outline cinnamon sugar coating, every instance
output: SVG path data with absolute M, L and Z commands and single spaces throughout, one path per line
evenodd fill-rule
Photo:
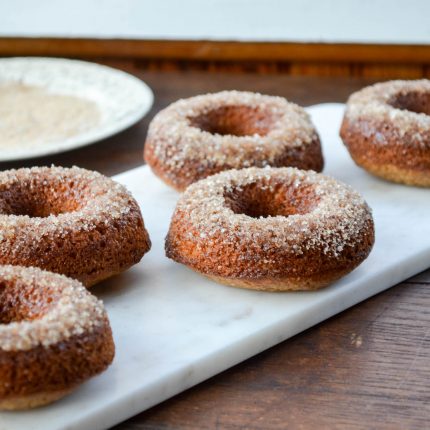
M 37 167 L 0 172 L 0 264 L 8 264 L 37 267 L 72 277 L 89 286 L 118 273 L 137 263 L 150 248 L 150 241 L 137 203 L 127 190 L 121 185 L 98 173 L 75 167 L 66 168 L 54 167 Z
M 257 166 L 290 166 L 321 171 L 323 167 L 323 159 L 318 135 L 307 113 L 300 107 L 283 98 L 248 92 L 224 91 L 179 100 L 157 114 L 150 124 L 144 150 L 144 156 L 154 173 L 169 185 L 180 191 L 196 181 L 224 170 Z
M 430 187 L 430 80 L 403 81 L 399 80 L 376 84 L 365 88 L 351 95 L 348 101 L 340 132 L 342 138 L 352 157 L 356 163 L 373 174 L 391 181 L 413 185 Z
M 17 266 L 0 266 L 0 303 L 1 307 L 0 322 L 0 409 L 9 409 L 34 407 L 56 399 L 68 393 L 81 383 L 104 370 L 112 362 L 114 354 L 114 345 L 108 319 L 102 303 L 85 289 L 78 281 L 59 275 L 37 269 Z
M 267 290 L 285 290 L 316 289 L 327 285 L 352 270 L 367 257 L 374 243 L 374 227 L 371 211 L 361 196 L 348 186 L 324 175 L 292 168 L 254 168 L 226 171 L 200 181 L 190 186 L 179 199 L 170 226 L 166 241 L 166 253 L 168 257 L 220 282 L 235 286 Z

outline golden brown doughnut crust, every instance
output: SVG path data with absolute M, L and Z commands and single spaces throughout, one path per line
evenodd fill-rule
M 224 172 L 205 179 L 190 186 L 180 198 L 172 218 L 166 241 L 166 253 L 168 257 L 193 269 L 219 282 L 234 286 L 271 291 L 296 290 L 312 290 L 326 286 L 352 270 L 367 257 L 374 243 L 374 226 L 370 209 L 360 195 L 348 186 L 328 177 L 309 171 L 305 172 L 294 168 L 251 168 Z
M 364 168 L 371 173 L 390 181 L 412 185 L 430 187 L 430 80 L 417 80 L 415 81 L 393 81 L 377 84 L 363 89 L 352 95 L 349 99 L 340 131 L 340 135 L 356 164 Z
M 2 286 L 0 294 L 1 315 L 0 332 L 0 409 L 21 409 L 39 406 L 53 401 L 67 394 L 84 381 L 106 369 L 113 359 L 114 353 L 114 345 L 107 315 L 101 302 L 84 288 L 78 281 L 35 268 L 27 268 L 16 266 L 0 266 L 0 282 Z
M 71 168 L 53 167 L 36 167 L 29 169 L 23 169 L 0 172 L 0 264 L 8 264 L 37 267 L 77 279 L 89 287 L 100 281 L 125 270 L 139 261 L 150 248 L 150 241 L 137 203 L 123 186 L 98 173 L 75 167 Z
M 319 137 L 307 113 L 300 107 L 280 97 L 268 96 L 249 92 L 225 91 L 220 93 L 208 94 L 177 101 L 157 114 L 150 124 L 144 150 L 144 158 L 155 174 L 166 183 L 179 191 L 183 190 L 191 183 L 224 170 L 254 166 L 292 166 L 308 170 L 322 171 L 323 159 Z

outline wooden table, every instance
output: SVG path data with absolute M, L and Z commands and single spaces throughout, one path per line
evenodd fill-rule
M 427 271 L 328 320 L 141 414 L 115 427 L 115 430 L 150 429 L 285 429 L 424 429 L 430 427 L 430 271 Z M 249 90 L 284 96 L 303 105 L 333 101 L 344 102 L 350 93 L 372 82 L 365 79 L 292 77 L 277 75 L 212 74 L 191 72 L 147 73 L 136 72 L 155 90 L 155 104 L 149 116 L 139 124 L 120 134 L 101 143 L 60 155 L 22 162 L 3 163 L 1 168 L 56 164 L 68 166 L 77 165 L 111 175 L 142 164 L 142 149 L 149 120 L 157 111 L 178 98 L 225 89 Z

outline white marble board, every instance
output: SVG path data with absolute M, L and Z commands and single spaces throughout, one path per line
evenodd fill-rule
M 419 272 L 430 266 L 430 191 L 388 183 L 371 176 L 354 165 L 337 135 L 344 105 L 324 104 L 309 109 L 322 138 L 326 163 L 325 172 L 351 184 L 363 194 L 373 209 L 376 226 L 376 244 L 369 258 L 355 271 L 334 285 L 322 291 L 305 293 L 267 293 L 242 290 L 219 285 L 166 258 L 163 251 L 164 239 L 178 194 L 171 190 L 152 175 L 146 166 L 118 175 L 116 179 L 126 185 L 139 201 L 153 244 L 151 252 L 133 269 L 96 287 L 93 291 L 104 300 L 110 317 L 117 349 L 115 361 L 108 371 L 85 384 L 70 396 L 50 406 L 27 412 L 0 413 L 0 430 L 44 430 L 105 429 L 218 373 Z

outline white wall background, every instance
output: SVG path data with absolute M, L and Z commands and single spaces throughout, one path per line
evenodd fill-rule
M 430 44 L 430 0 L 232 0 L 36 0 L 0 0 L 0 35 L 15 36 L 49 36 L 156 39 L 189 39 L 327 42 L 360 42 Z

